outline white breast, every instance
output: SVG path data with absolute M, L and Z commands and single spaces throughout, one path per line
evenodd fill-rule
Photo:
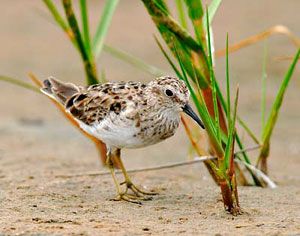
M 77 120 L 81 128 L 91 135 L 95 137 L 103 142 L 107 145 L 111 147 L 124 148 L 124 147 L 129 148 L 133 148 L 141 145 L 141 140 L 134 137 L 140 130 L 140 128 L 136 128 L 133 124 L 133 122 L 118 122 L 118 120 L 106 119 L 99 122 L 101 123 L 96 123 L 91 126 L 87 125 L 81 121 Z
M 143 123 L 138 126 L 136 125 L 136 121 L 131 119 L 127 119 L 123 116 L 118 115 L 111 113 L 110 117 L 105 119 L 98 123 L 91 125 L 87 125 L 79 120 L 77 121 L 81 128 L 91 135 L 95 137 L 103 142 L 107 145 L 111 147 L 122 148 L 138 148 L 143 147 L 157 143 L 173 135 L 178 127 L 180 119 L 179 113 L 175 113 L 171 111 L 168 111 L 161 114 L 160 116 L 156 116 L 158 120 L 154 120 L 153 123 Z

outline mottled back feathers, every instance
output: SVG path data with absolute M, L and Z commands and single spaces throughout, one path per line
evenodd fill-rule
M 79 93 L 75 94 L 67 100 L 66 107 L 74 117 L 89 125 L 95 122 L 100 122 L 107 117 L 109 113 L 112 112 L 118 115 L 128 107 L 128 103 L 132 103 L 136 96 L 139 96 L 142 100 L 143 91 L 141 90 L 147 86 L 141 83 L 135 82 L 119 82 L 117 83 L 106 83 L 102 85 L 93 85 L 88 87 L 84 90 Z M 139 106 L 136 102 L 135 107 Z
M 64 105 L 67 110 L 77 119 L 88 125 L 92 124 L 95 122 L 99 122 L 105 118 L 111 111 L 118 115 L 127 108 L 128 104 L 129 103 L 137 108 L 139 104 L 136 101 L 138 96 L 141 105 L 147 105 L 147 101 L 143 96 L 143 91 L 148 85 L 138 82 L 108 82 L 110 83 L 92 85 L 85 88 L 76 86 L 70 83 L 64 83 L 53 78 L 50 78 L 44 81 L 44 87 L 42 91 L 49 96 L 53 96 Z

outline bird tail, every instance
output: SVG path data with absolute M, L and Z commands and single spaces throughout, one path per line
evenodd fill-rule
M 41 88 L 41 92 L 42 92 L 46 95 L 58 101 L 62 104 L 64 105 L 69 98 L 80 91 L 80 88 L 75 85 L 71 83 L 65 83 L 56 79 L 52 77 L 49 77 L 49 78 L 43 81 L 43 87 Z

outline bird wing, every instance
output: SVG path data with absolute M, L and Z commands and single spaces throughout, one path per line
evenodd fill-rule
M 138 115 L 138 108 L 137 110 L 138 103 L 134 102 L 135 93 L 132 92 L 133 84 L 129 84 L 124 82 L 120 82 L 118 83 L 109 83 L 93 85 L 89 87 L 84 91 L 78 92 L 68 99 L 65 105 L 66 109 L 77 119 L 83 122 L 88 125 L 90 125 L 96 122 L 98 123 L 105 119 L 112 111 L 118 116 L 122 111 L 126 118 L 137 121 Z
M 50 77 L 50 78 L 44 81 L 44 87 L 40 90 L 47 95 L 55 99 L 63 105 L 64 105 L 66 110 L 71 113 L 73 117 L 88 125 L 90 125 L 96 122 L 100 122 L 112 112 L 118 115 L 122 112 L 126 118 L 139 122 L 138 109 L 138 102 L 135 101 L 140 92 L 147 85 L 137 82 L 126 82 L 110 83 L 92 85 L 86 88 L 75 85 L 71 83 L 66 83 Z

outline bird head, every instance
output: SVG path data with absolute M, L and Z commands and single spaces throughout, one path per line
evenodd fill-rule
M 184 81 L 178 79 L 174 77 L 168 76 L 164 76 L 155 79 L 149 83 L 150 86 L 153 93 L 157 94 L 159 98 L 157 102 L 166 108 L 179 113 L 184 112 L 192 118 L 203 128 L 205 128 L 201 120 L 193 110 L 189 104 L 190 93 Z

